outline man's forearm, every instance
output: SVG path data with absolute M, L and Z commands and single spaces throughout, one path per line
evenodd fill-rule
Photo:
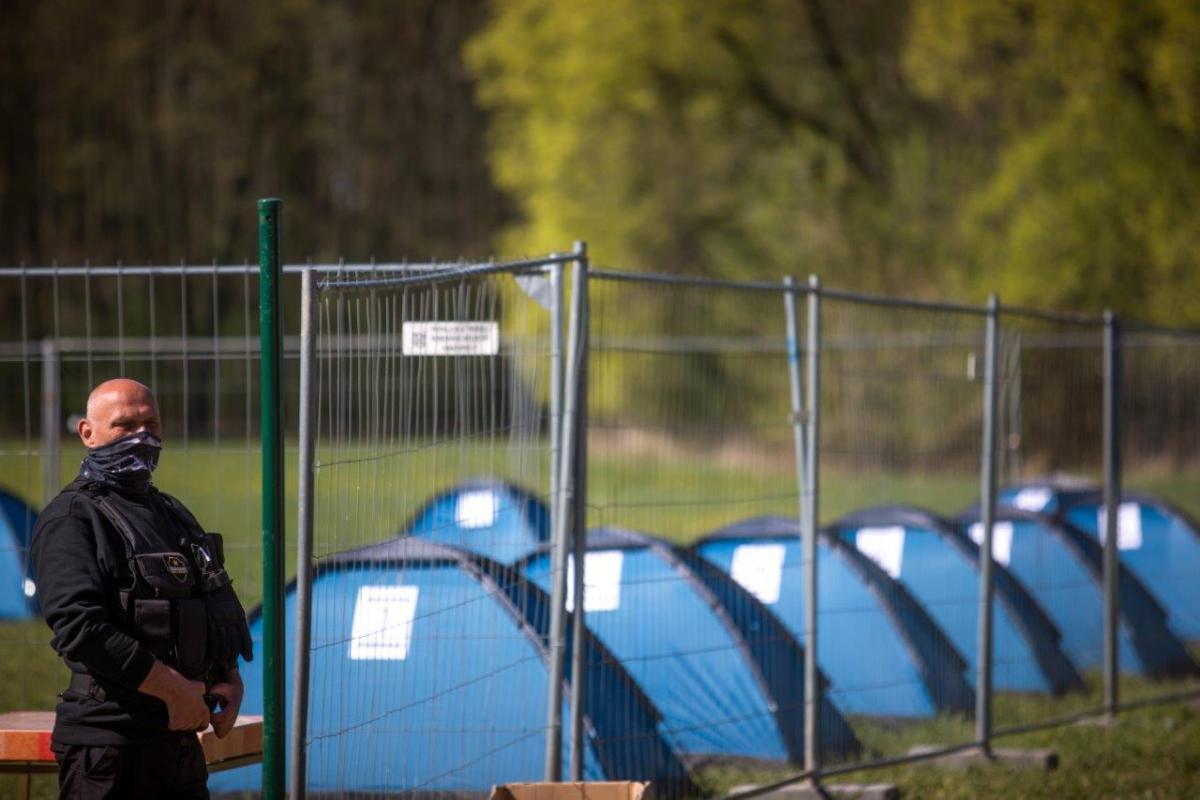
M 138 687 L 138 691 L 168 702 L 189 691 L 190 681 L 175 670 L 160 661 L 155 660 L 148 674 Z

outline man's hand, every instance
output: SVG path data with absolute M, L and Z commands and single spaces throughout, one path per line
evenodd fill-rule
M 221 697 L 221 710 L 217 713 L 210 715 L 210 721 L 217 738 L 224 738 L 233 727 L 237 719 L 244 692 L 244 685 L 237 668 L 232 668 L 227 674 L 224 681 L 215 684 L 211 687 L 210 692 Z
M 170 730 L 185 731 L 202 731 L 209 723 L 209 712 L 203 698 L 205 687 L 203 683 L 190 680 L 163 663 L 156 661 L 147 677 L 138 688 L 140 692 L 156 697 L 165 703 L 168 711 L 168 726 Z

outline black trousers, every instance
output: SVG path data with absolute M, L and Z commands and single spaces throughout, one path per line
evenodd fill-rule
M 179 736 L 148 744 L 112 746 L 52 745 L 59 767 L 59 800 L 124 800 L 128 798 L 174 800 L 208 800 L 206 760 L 196 734 L 182 732 Z

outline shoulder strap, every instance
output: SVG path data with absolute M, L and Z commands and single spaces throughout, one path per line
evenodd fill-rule
M 89 498 L 118 532 L 121 536 L 127 557 L 131 557 L 136 548 L 136 535 L 130 523 L 123 513 L 119 511 L 111 501 L 107 491 L 97 483 L 87 482 L 80 487 L 81 494 Z
M 153 494 L 159 498 L 163 504 L 192 538 L 203 541 L 205 530 L 187 508 L 177 499 L 171 495 L 152 487 Z
M 126 602 L 128 593 L 132 591 L 138 580 L 133 564 L 136 547 L 135 533 L 127 518 L 112 503 L 106 491 L 98 485 L 93 483 L 86 483 L 81 489 L 81 493 L 93 501 L 102 514 L 119 533 L 124 547 L 127 562 L 131 571 L 131 584 L 121 590 L 123 606 Z

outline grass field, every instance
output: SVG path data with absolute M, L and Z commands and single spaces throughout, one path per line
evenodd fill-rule
M 998 739 L 996 747 L 1051 748 L 1059 756 L 1059 767 L 1052 771 L 1024 770 L 1001 764 L 960 771 L 923 764 L 866 770 L 829 779 L 829 783 L 895 783 L 904 797 L 941 799 L 964 798 L 1194 798 L 1200 796 L 1200 713 L 1194 705 L 1174 704 L 1124 712 L 1113 726 L 1071 725 L 1045 731 Z M 785 771 L 746 771 L 726 769 L 706 771 L 701 777 L 705 791 L 717 796 L 735 786 L 781 780 L 790 775 Z M 899 736 L 888 733 L 889 746 L 945 742 L 946 725 L 916 726 Z M 1003 707 L 1005 698 L 997 697 L 997 707 Z
M 1114 728 L 1071 728 L 1013 738 L 1011 743 L 1059 748 L 1064 767 L 1047 777 L 998 768 L 963 774 L 922 767 L 869 772 L 865 777 L 897 781 L 912 797 L 1014 796 L 1200 796 L 1200 719 L 1191 708 L 1178 705 L 1126 714 Z M 697 453 L 639 451 L 627 453 L 599 451 L 589 458 L 589 523 L 633 526 L 685 544 L 719 525 L 762 513 L 796 513 L 796 487 L 789 461 L 775 453 L 714 460 Z M 395 455 L 365 445 L 318 453 L 317 556 L 394 536 L 424 500 L 461 478 L 494 473 L 545 492 L 544 448 L 534 444 L 502 450 L 457 443 Z M 191 441 L 186 448 L 169 442 L 156 477 L 158 484 L 184 500 L 207 526 L 226 535 L 231 574 L 246 604 L 258 603 L 261 593 L 259 454 L 257 442 L 220 443 Z M 822 473 L 821 516 L 824 521 L 874 503 L 904 502 L 954 514 L 978 497 L 978 478 L 971 472 L 899 474 L 827 466 Z M 48 646 L 49 632 L 41 621 L 0 624 L 0 709 L 51 708 L 65 681 L 65 671 Z M 859 724 L 857 731 L 871 755 L 899 754 L 915 743 L 969 741 L 971 724 L 965 720 L 941 720 L 935 723 L 897 728 Z M 996 722 L 1000 726 L 1054 717 L 1097 705 L 1099 697 L 1094 676 L 1090 692 L 1059 699 L 996 697 Z M 1161 494 L 1200 517 L 1200 473 L 1126 475 L 1126 485 Z M 36 456 L 23 456 L 14 442 L 0 450 L 0 485 L 32 499 L 39 495 L 40 464 Z M 770 780 L 778 774 L 745 774 L 732 770 L 707 770 L 701 779 L 715 793 L 749 780 Z M 294 471 L 289 472 L 287 573 L 294 574 Z M 1125 697 L 1179 690 L 1180 686 L 1126 681 Z M 81 453 L 69 444 L 64 447 L 63 483 L 71 478 Z M 14 783 L 0 776 L 0 796 L 10 796 Z M 50 796 L 51 780 L 40 780 L 38 796 Z M 294 470 L 295 450 L 288 452 L 288 469 Z
M 1115 725 L 1107 727 L 1078 725 L 999 739 L 996 746 L 1055 749 L 1061 762 L 1057 770 L 1049 772 L 1022 770 L 1002 765 L 959 771 L 924 765 L 871 769 L 830 779 L 830 783 L 865 782 L 889 782 L 897 784 L 905 797 L 941 799 L 964 798 L 1200 798 L 1200 713 L 1195 705 L 1178 703 L 1122 713 Z M 964 720 L 944 720 L 896 729 L 857 724 L 859 735 L 871 754 L 903 753 L 913 744 L 960 742 L 969 740 L 970 724 Z M 790 770 L 744 770 L 732 768 L 707 768 L 697 776 L 706 796 L 718 796 L 738 785 L 782 780 L 794 773 Z M 1066 713 L 1099 698 L 1094 690 L 1089 696 L 1051 702 L 999 696 L 996 701 L 998 717 L 1027 716 L 1021 705 L 1036 702 L 1038 715 L 1048 717 Z M 33 780 L 33 797 L 45 799 L 56 797 L 55 778 L 43 775 Z M 0 797 L 15 796 L 15 777 L 0 775 Z M 1158 685 L 1155 690 L 1174 688 Z

